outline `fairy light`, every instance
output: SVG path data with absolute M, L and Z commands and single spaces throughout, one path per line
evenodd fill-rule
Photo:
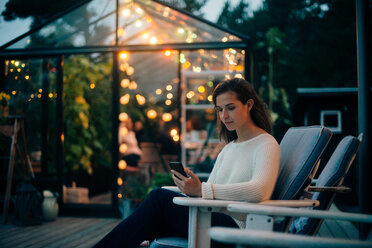
M 141 20 L 137 20 L 135 23 L 136 28 L 137 27 L 141 27 L 142 25 L 142 21 Z
M 167 95 L 167 99 L 172 99 L 173 98 L 173 94 L 172 93 L 168 93 Z
M 205 87 L 203 86 L 199 86 L 198 89 L 199 93 L 204 93 L 205 91 Z
M 168 99 L 168 100 L 165 101 L 165 105 L 169 106 L 170 105 L 172 104 L 172 101 Z
M 169 113 L 165 113 L 162 115 L 162 119 L 164 122 L 168 122 L 172 120 L 172 115 Z
M 42 93 L 43 90 L 41 88 L 37 91 L 40 93 Z
M 212 102 L 213 100 L 213 96 L 211 95 L 210 94 L 207 98 L 209 102 Z
M 127 144 L 120 144 L 119 148 L 119 152 L 122 154 L 126 154 L 124 153 L 126 152 L 128 148 Z
M 156 44 L 157 42 L 157 38 L 155 37 L 151 37 L 150 40 L 150 44 Z
M 148 17 L 146 20 L 147 23 L 151 23 L 152 22 L 152 18 Z
M 29 80 L 30 76 L 28 75 L 26 75 L 25 78 L 27 80 Z
M 193 97 L 194 97 L 195 94 L 194 91 L 189 91 L 186 95 L 187 98 L 190 99 Z
M 117 196 L 118 198 L 122 198 L 122 194 L 120 193 L 118 193 Z
M 149 34 L 147 33 L 145 33 L 141 36 L 145 39 L 148 39 L 149 38 Z
M 167 50 L 164 52 L 165 56 L 169 57 L 171 55 L 171 51 L 169 50 Z
M 155 93 L 158 95 L 161 95 L 162 94 L 162 90 L 160 89 L 156 89 Z
M 21 72 L 21 68 L 18 68 L 17 71 L 20 72 Z
M 167 85 L 166 88 L 167 91 L 171 91 L 172 89 L 172 85 Z
M 129 104 L 130 96 L 129 94 L 126 94 L 120 98 L 120 102 L 122 105 L 126 105 L 128 102 Z
M 128 129 L 125 127 L 121 127 L 119 130 L 119 135 L 122 136 L 126 136 L 128 133 Z
M 118 36 L 123 36 L 125 32 L 123 28 L 119 28 L 117 31 Z
M 124 113 L 120 113 L 119 115 L 119 119 L 122 123 L 123 122 L 127 121 L 129 117 L 127 113 L 123 112 Z
M 170 135 L 173 136 L 177 135 L 178 133 L 177 129 L 171 129 L 170 131 Z
M 130 82 L 130 80 L 125 78 L 126 79 L 123 79 L 121 80 L 121 84 L 120 84 L 122 88 L 127 88 L 129 86 Z
M 146 101 L 145 97 L 139 94 L 137 94 L 136 97 L 137 102 L 139 105 L 143 105 L 147 102 Z
M 179 135 L 175 135 L 172 137 L 175 142 L 178 142 L 179 140 Z
M 12 91 L 12 95 L 16 95 L 17 92 L 14 90 Z
M 53 97 L 53 93 L 49 93 L 48 95 L 50 99 L 51 98 Z
M 127 166 L 127 164 L 125 160 L 120 160 L 118 164 L 118 168 L 121 170 L 125 170 Z
M 134 68 L 130 66 L 126 69 L 126 72 L 129 77 L 130 76 L 134 73 Z
M 31 94 L 30 97 L 33 98 L 36 96 L 33 94 Z
M 234 78 L 238 78 L 242 79 L 243 77 L 243 75 L 239 73 L 237 74 L 235 74 Z
M 223 42 L 227 42 L 228 40 L 228 38 L 226 37 L 224 37 L 220 40 Z
M 123 59 L 124 60 L 128 58 L 128 52 L 121 52 L 120 55 L 120 59 Z
M 25 66 L 24 62 L 21 66 L 23 69 Z
M 157 112 L 155 110 L 151 109 L 147 111 L 147 117 L 150 119 L 155 119 L 157 116 Z
M 138 86 L 136 82 L 135 81 L 131 81 L 130 86 L 129 84 L 129 89 L 132 90 L 138 89 L 137 88 Z
M 143 10 L 142 9 L 138 7 L 137 9 L 136 7 L 136 11 L 138 14 L 142 14 L 143 12 Z
M 186 69 L 191 66 L 191 63 L 188 61 L 184 61 L 186 62 L 182 64 L 184 65 L 182 65 L 184 69 Z
M 124 17 L 129 17 L 131 13 L 132 12 L 128 9 L 123 9 L 122 13 Z
M 120 186 L 123 184 L 123 181 L 121 177 L 118 177 L 117 180 L 117 185 Z
M 95 88 L 95 84 L 93 83 L 90 84 L 90 89 L 94 89 Z
M 18 67 L 20 63 L 18 62 L 20 61 L 17 61 L 13 64 Z
M 184 34 L 185 32 L 186 31 L 182 28 L 178 28 L 177 32 L 180 34 Z

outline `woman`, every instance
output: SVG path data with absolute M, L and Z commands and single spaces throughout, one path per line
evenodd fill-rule
M 183 193 L 192 196 L 197 196 L 208 199 L 238 200 L 252 202 L 257 202 L 270 199 L 278 173 L 280 156 L 279 146 L 275 139 L 270 135 L 271 129 L 270 116 L 266 106 L 248 82 L 242 79 L 233 79 L 219 83 L 213 93 L 213 100 L 218 118 L 219 137 L 228 143 L 219 154 L 214 167 L 207 182 L 201 183 L 197 176 L 188 169 L 184 170 L 190 177 L 185 177 L 175 171 L 171 171 L 175 183 Z M 163 189 L 157 189 L 152 191 L 134 213 L 122 222 L 95 246 L 98 247 L 136 247 L 144 240 L 151 240 L 155 238 L 167 236 L 188 237 L 188 207 L 175 205 L 172 201 L 173 197 L 183 195 Z M 238 227 L 243 228 L 245 224 L 244 219 L 239 216 L 232 217 L 223 213 L 212 213 L 212 226 Z M 212 241 L 212 247 L 227 247 L 226 244 L 221 244 Z

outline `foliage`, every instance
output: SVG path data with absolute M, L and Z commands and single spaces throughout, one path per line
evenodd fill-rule
M 104 148 L 100 140 L 107 142 L 112 137 L 108 136 L 111 131 L 102 121 L 107 120 L 107 107 L 109 104 L 107 98 L 97 98 L 89 102 L 98 101 L 94 104 L 99 105 L 93 114 L 91 106 L 88 102 L 89 98 L 87 96 L 91 94 L 90 87 L 92 83 L 99 86 L 101 84 L 101 89 L 108 86 L 109 82 L 107 76 L 110 72 L 110 68 L 109 64 L 105 63 L 98 64 L 93 62 L 88 58 L 83 56 L 72 56 L 65 62 L 64 71 L 64 109 L 65 131 L 64 135 L 65 145 L 65 164 L 68 170 L 76 171 L 80 169 L 86 170 L 90 175 L 92 172 L 92 159 L 94 154 L 103 152 Z M 101 129 L 98 134 L 97 128 Z M 101 117 L 106 117 L 106 119 L 101 119 Z M 90 98 L 96 96 L 93 94 Z
M 169 3 L 169 4 L 178 8 L 182 9 L 199 16 L 203 16 L 203 15 L 200 11 L 200 9 L 209 1 L 207 0 L 163 0 L 163 2 Z
M 0 94 L 0 106 L 5 107 L 9 106 L 10 95 L 5 93 L 6 92 L 1 91 Z

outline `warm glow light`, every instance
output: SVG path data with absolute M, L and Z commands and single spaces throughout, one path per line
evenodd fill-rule
M 201 93 L 205 92 L 205 87 L 203 86 L 199 86 L 198 89 L 199 93 Z
M 137 27 L 141 27 L 142 25 L 142 21 L 141 20 L 137 20 L 135 23 L 136 28 Z
M 11 64 L 14 64 L 16 62 L 13 60 L 11 60 Z
M 129 86 L 130 91 L 131 90 L 133 90 L 137 89 L 138 86 L 136 82 L 134 81 L 132 81 Z
M 237 78 L 241 78 L 239 79 L 243 78 L 242 74 L 238 73 L 237 75 L 236 73 L 234 77 Z
M 123 122 L 127 121 L 129 117 L 127 113 L 123 112 L 124 113 L 120 113 L 119 115 L 119 119 L 122 123 Z
M 172 89 L 172 85 L 167 85 L 166 88 L 167 91 L 171 91 Z
M 31 94 L 30 97 L 33 98 L 36 96 L 33 94 Z
M 196 94 L 192 91 L 189 91 L 186 95 L 187 98 L 190 99 Z
M 174 136 L 178 134 L 178 133 L 177 129 L 171 129 L 170 134 L 172 136 Z
M 123 9 L 122 13 L 124 17 L 129 17 L 131 13 L 129 9 Z
M 94 89 L 95 88 L 95 84 L 93 83 L 91 83 L 90 86 L 91 89 Z
M 148 17 L 146 20 L 147 23 L 151 23 L 152 22 L 152 18 Z
M 61 137 L 61 141 L 63 144 L 64 140 L 64 134 L 62 132 L 60 139 Z
M 213 100 L 213 96 L 211 95 L 209 95 L 207 99 L 208 99 L 208 101 L 212 102 Z
M 123 106 L 124 105 L 128 103 L 130 99 L 130 95 L 128 94 L 126 94 L 120 98 L 120 102 Z
M 125 160 L 120 160 L 118 164 L 118 168 L 121 170 L 125 170 L 127 166 L 127 164 Z
M 118 36 L 123 36 L 125 32 L 123 28 L 119 28 L 117 32 Z
M 184 69 L 188 69 L 186 68 L 190 67 L 191 63 L 189 61 L 185 61 L 187 62 L 183 63 L 183 65 L 182 65 Z
M 164 52 L 165 56 L 170 56 L 171 55 L 171 51 L 169 50 L 167 50 Z
M 128 64 L 126 63 L 122 63 L 124 64 L 120 64 L 120 70 L 124 72 L 124 70 L 125 72 L 128 66 Z
M 53 93 L 49 93 L 48 95 L 50 99 L 51 98 L 53 97 Z
M 168 93 L 167 96 L 168 99 L 172 99 L 173 98 L 173 94 L 172 93 Z
M 41 92 L 42 94 L 42 89 L 41 88 L 38 90 L 40 94 Z
M 122 194 L 120 193 L 117 194 L 118 198 L 122 198 Z
M 128 52 L 121 52 L 120 55 L 120 59 L 124 59 L 124 60 L 128 58 Z
M 201 67 L 197 66 L 193 66 L 192 68 L 193 72 L 197 72 L 197 73 L 201 72 Z
M 122 155 L 123 154 L 127 151 L 128 147 L 127 144 L 121 144 L 119 147 L 119 151 Z
M 18 68 L 17 71 L 20 72 L 21 72 L 21 68 Z
M 13 64 L 15 64 L 15 66 L 19 66 L 20 62 L 19 64 L 19 61 L 17 61 Z
M 172 104 L 172 101 L 168 99 L 168 100 L 165 101 L 165 104 L 168 106 Z
M 138 7 L 137 9 L 136 7 L 136 11 L 138 14 L 142 14 L 143 12 L 143 10 L 142 9 Z
M 40 98 L 43 96 L 40 94 L 39 93 L 37 97 Z
M 150 42 L 150 44 L 156 44 L 157 42 L 157 38 L 155 37 L 151 37 Z
M 172 115 L 169 113 L 165 113 L 162 115 L 162 119 L 164 122 L 168 122 L 172 120 Z
M 136 97 L 136 99 L 139 105 L 143 105 L 147 102 L 146 101 L 145 97 L 139 94 L 137 94 Z
M 147 33 L 145 33 L 141 36 L 145 39 L 148 39 L 149 38 L 149 34 Z
M 10 69 L 10 72 L 13 72 L 13 69 Z
M 129 86 L 130 82 L 130 80 L 125 78 L 126 79 L 122 79 L 121 82 L 121 87 L 123 88 L 127 88 Z
M 227 37 L 223 37 L 221 40 L 223 41 L 221 42 L 227 42 L 228 40 L 228 38 Z
M 184 34 L 185 32 L 186 31 L 182 28 L 178 28 L 177 32 L 180 34 Z
M 30 76 L 28 75 L 26 75 L 25 78 L 27 80 L 29 80 Z
M 14 89 L 12 92 L 12 95 L 16 95 L 16 91 Z
M 208 81 L 207 84 L 208 87 L 213 87 L 213 82 L 212 81 Z
M 176 142 L 180 141 L 179 140 L 179 135 L 175 135 L 174 137 L 173 135 L 173 140 Z
M 129 66 L 126 71 L 127 75 L 130 76 L 134 73 L 134 68 L 130 66 Z
M 147 111 L 147 117 L 150 119 L 155 119 L 157 116 L 157 112 L 155 110 L 151 109 Z
M 128 129 L 125 127 L 121 127 L 119 130 L 119 135 L 122 136 L 126 136 L 128 133 Z
M 123 181 L 121 177 L 118 177 L 117 180 L 117 185 L 120 186 L 123 184 Z
M 160 89 L 156 89 L 155 93 L 158 95 L 162 94 L 162 90 Z

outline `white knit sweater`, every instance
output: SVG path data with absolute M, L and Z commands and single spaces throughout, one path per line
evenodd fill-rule
M 280 149 L 278 144 L 274 137 L 266 133 L 257 136 L 249 140 L 240 143 L 232 142 L 228 143 L 220 153 L 209 178 L 207 182 L 202 183 L 202 198 L 207 199 L 216 199 L 231 200 L 251 202 L 258 202 L 270 199 L 272 193 L 274 188 L 278 173 L 280 158 Z M 232 216 L 240 227 L 244 229 L 245 223 L 245 215 L 226 213 Z

